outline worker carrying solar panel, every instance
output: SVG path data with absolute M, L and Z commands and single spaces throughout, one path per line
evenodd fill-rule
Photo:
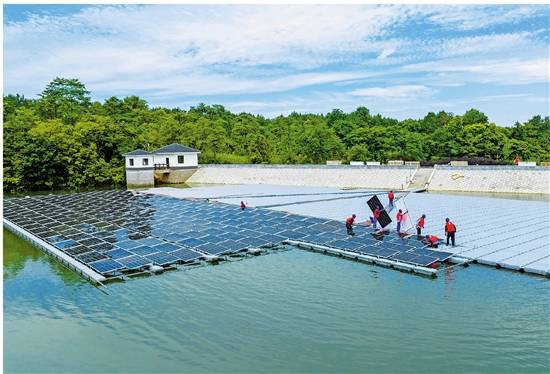
M 353 231 L 353 226 L 356 216 L 355 214 L 351 214 L 353 215 L 349 217 L 346 220 L 346 224 L 347 234 L 352 236 L 355 235 Z
M 384 209 L 380 206 L 379 206 L 375 208 L 373 212 L 373 216 L 371 218 L 370 216 L 373 226 L 373 227 L 376 231 L 377 227 L 377 224 L 380 217 L 381 213 Z
M 452 246 L 454 247 L 455 245 L 455 234 L 457 230 L 455 225 L 449 218 L 445 218 L 445 231 L 447 239 L 446 240 L 446 244 L 448 247 L 449 243 L 449 239 L 451 239 Z

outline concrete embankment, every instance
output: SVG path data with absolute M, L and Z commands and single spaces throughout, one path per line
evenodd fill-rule
M 434 191 L 486 192 L 509 193 L 519 193 L 550 194 L 550 167 L 531 167 L 503 166 L 466 166 L 462 167 L 448 166 L 436 166 L 429 183 L 429 190 Z
M 410 166 L 369 166 L 327 165 L 201 165 L 196 173 L 191 176 L 186 182 L 190 183 L 213 184 L 262 184 L 296 186 L 316 186 L 346 188 L 368 188 L 391 189 L 402 189 L 406 188 L 417 169 Z
M 339 165 L 202 165 L 187 181 L 188 183 L 207 184 L 261 184 L 295 186 L 306 186 L 350 188 L 389 189 L 423 188 L 426 184 L 429 191 L 482 192 L 550 194 L 550 167 L 482 166 L 437 166 L 433 168 L 417 168 L 413 166 L 361 166 Z

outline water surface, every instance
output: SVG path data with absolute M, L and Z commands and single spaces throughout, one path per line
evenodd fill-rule
M 429 279 L 382 268 L 295 249 L 213 266 L 202 266 L 109 285 L 107 294 L 91 285 L 23 241 L 4 230 L 4 368 L 6 372 L 393 372 L 549 372 L 550 310 L 549 281 L 543 278 L 480 266 L 450 272 L 436 279 Z

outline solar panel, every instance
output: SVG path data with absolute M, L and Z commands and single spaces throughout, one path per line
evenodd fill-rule
M 391 257 L 393 259 L 406 262 L 410 262 L 417 258 L 418 256 L 417 254 L 405 252 L 401 252 Z
M 425 267 L 430 265 L 438 261 L 439 260 L 435 257 L 423 255 L 418 255 L 412 262 L 415 264 L 419 266 L 423 266 Z
M 135 254 L 142 256 L 145 256 L 159 252 L 159 251 L 153 248 L 154 247 L 144 246 L 139 246 L 141 247 L 137 247 L 129 249 L 127 250 Z
M 124 249 L 129 249 L 141 246 L 142 244 L 138 241 L 131 240 L 127 240 L 125 241 L 121 241 L 116 243 L 116 247 L 118 247 Z
M 101 242 L 100 244 L 90 246 L 93 250 L 100 251 L 104 252 L 105 251 L 111 250 L 114 246 L 110 243 L 105 242 Z
M 164 252 L 169 252 L 174 251 L 180 248 L 182 248 L 181 247 L 171 243 L 164 243 L 152 247 L 153 249 Z
M 266 240 L 261 239 L 257 237 L 249 237 L 238 240 L 238 242 L 243 243 L 245 247 L 249 248 L 265 246 L 270 244 L 270 242 Z
M 108 256 L 114 259 L 124 258 L 125 257 L 130 256 L 133 254 L 123 249 L 117 248 L 104 253 Z
M 66 253 L 74 257 L 75 256 L 92 251 L 92 249 L 88 247 L 81 245 L 76 245 L 78 246 L 67 248 L 69 249 L 65 249 L 65 253 Z
M 413 252 L 419 255 L 422 255 L 434 257 L 438 258 L 440 261 L 444 261 L 449 258 L 454 254 L 442 251 L 432 250 L 428 248 L 424 248 L 420 249 L 415 249 Z
M 73 240 L 69 239 L 69 240 L 62 241 L 55 244 L 54 246 L 60 249 L 64 250 L 77 245 L 77 242 Z
M 79 243 L 83 245 L 90 246 L 103 243 L 102 241 L 96 238 L 90 237 L 91 238 L 84 239 L 79 241 Z
M 178 257 L 172 255 L 167 253 L 161 252 L 145 256 L 148 260 L 151 260 L 154 264 L 162 266 L 174 263 L 178 261 Z
M 172 255 L 183 261 L 189 261 L 202 257 L 202 255 L 196 252 L 183 248 L 180 249 L 170 253 Z
M 383 248 L 382 248 L 377 251 L 373 254 L 375 255 L 382 258 L 388 258 L 398 253 L 399 252 L 394 250 Z
M 150 265 L 154 262 L 152 260 L 136 255 L 132 255 L 132 256 L 121 258 L 116 261 L 120 263 L 123 265 L 128 269 L 132 270 L 144 267 Z
M 107 256 L 98 252 L 93 251 L 80 255 L 77 257 L 80 261 L 88 264 L 95 261 L 108 258 Z
M 104 274 L 113 272 L 124 268 L 125 267 L 116 261 L 111 259 L 105 259 L 94 262 L 88 264 L 91 268 L 100 273 Z
M 383 228 L 390 224 L 392 221 L 388 214 L 385 210 L 382 210 L 379 217 L 378 222 L 382 228 Z M 378 207 L 383 207 L 383 206 L 378 197 L 375 195 L 368 200 L 367 203 L 372 212 Z
M 180 241 L 177 243 L 190 247 L 197 247 L 206 243 L 202 240 L 193 238 L 189 238 Z

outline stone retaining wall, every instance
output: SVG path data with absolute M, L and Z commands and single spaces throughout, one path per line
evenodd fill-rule
M 517 193 L 527 193 L 550 194 L 550 168 L 546 167 L 490 166 L 468 166 L 462 167 L 442 166 L 436 165 L 434 172 L 429 185 L 429 190 L 436 191 L 459 191 L 482 192 Z
M 236 184 L 262 184 L 300 186 L 310 186 L 367 188 L 386 189 L 400 189 L 405 188 L 416 171 L 416 167 L 404 166 L 361 166 L 339 165 L 201 165 L 196 173 L 188 179 L 187 183 Z

